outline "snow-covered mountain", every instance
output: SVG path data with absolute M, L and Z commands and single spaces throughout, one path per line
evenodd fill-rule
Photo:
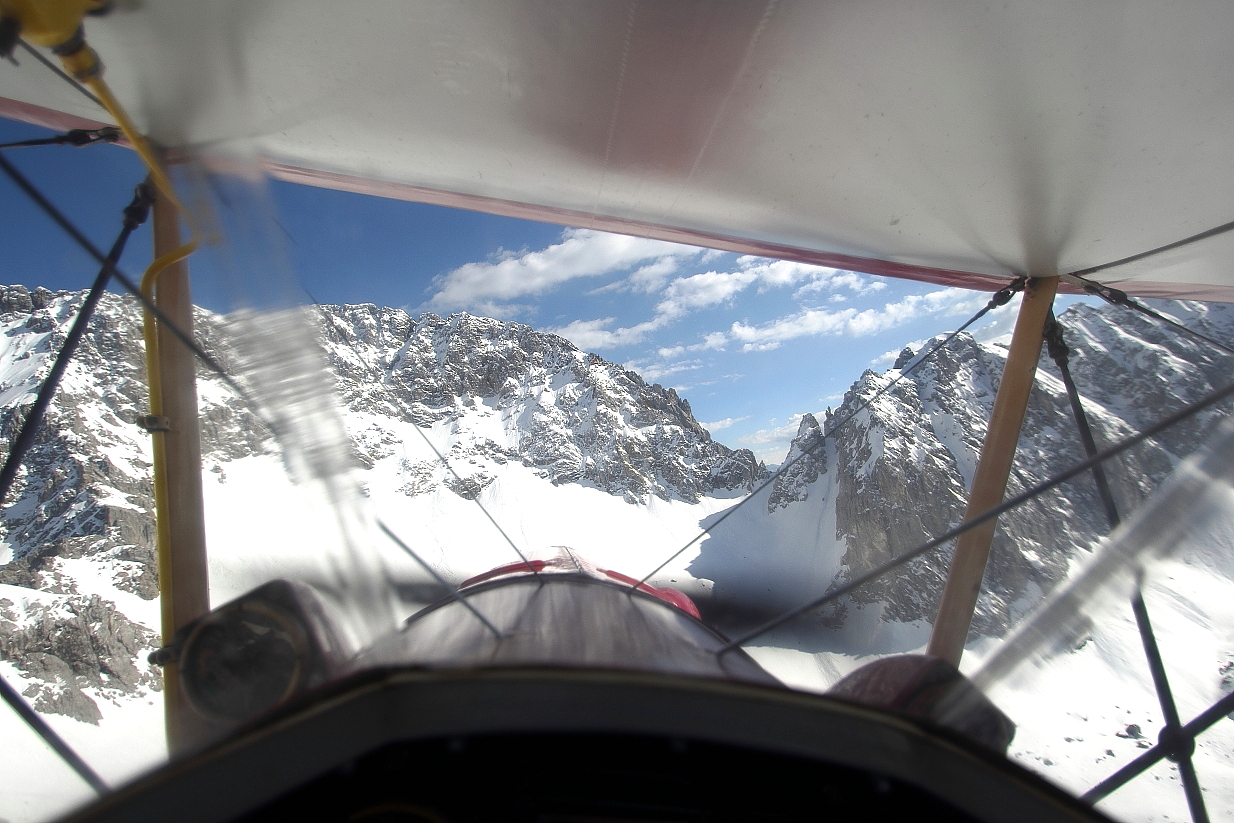
M 641 576 L 768 478 L 751 453 L 721 446 L 694 420 L 686 399 L 558 338 L 521 325 L 461 314 L 446 318 L 362 305 L 316 309 L 326 359 L 335 376 L 367 505 L 448 578 L 458 580 L 514 558 L 509 542 L 527 551 L 568 544 L 607 566 Z M 100 307 L 0 520 L 0 670 L 107 778 L 118 781 L 162 757 L 157 671 L 144 660 L 157 643 L 158 616 L 148 436 L 132 422 L 145 406 L 139 314 L 131 300 L 107 295 Z M 698 599 L 705 615 L 735 627 L 810 598 L 953 525 L 960 517 L 1006 350 L 962 336 L 845 425 L 839 423 L 921 352 L 906 350 L 891 371 L 861 375 L 837 409 L 819 419 L 806 414 L 786 464 L 829 431 L 823 446 L 797 463 L 654 580 L 684 588 Z M 277 575 L 328 583 L 330 544 L 339 536 L 328 505 L 286 479 L 277 445 L 244 402 L 210 372 L 198 370 L 212 601 L 218 604 Z M 1234 359 L 1166 331 L 1139 316 L 1081 304 L 1063 315 L 1073 365 L 1099 441 L 1109 443 L 1224 382 Z M 857 593 L 835 608 L 765 640 L 756 655 L 789 683 L 822 688 L 869 654 L 915 649 L 924 642 L 948 558 L 940 551 Z M 1067 574 L 1106 528 L 1090 479 L 1080 478 L 1002 520 L 974 629 L 980 635 L 999 636 Z M 84 295 L 0 287 L 0 437 L 6 444 L 17 429 Z M 1054 365 L 1044 360 L 1021 441 L 1012 493 L 1064 468 L 1083 454 Z M 1110 472 L 1121 509 L 1131 510 L 1206 434 L 1211 414 L 1121 458 Z M 40 763 L 49 778 L 12 787 L 0 816 L 34 820 L 77 800 L 60 789 L 59 764 L 36 744 L 0 754 L 0 771 L 27 772 Z M 383 543 L 385 562 L 408 607 L 435 592 L 407 558 Z M 1227 308 L 1171 303 L 1171 313 L 1219 338 L 1234 339 L 1234 313 Z M 199 311 L 196 336 L 225 367 L 239 362 L 226 318 Z M 29 736 L 12 717 L 1 717 L 0 733 Z M 475 504 L 481 503 L 499 524 L 498 532 Z
M 713 581 L 716 602 L 772 611 L 792 606 L 915 547 L 960 521 L 1006 355 L 1004 344 L 980 344 L 964 333 L 863 410 L 857 409 L 937 341 L 904 351 L 887 373 L 865 372 L 822 421 L 805 414 L 785 464 L 812 446 L 812 452 L 778 475 L 770 488 L 732 517 L 706 541 L 690 572 Z M 1122 308 L 1077 304 L 1061 315 L 1072 370 L 1099 446 L 1112 444 L 1228 382 L 1234 358 L 1208 344 L 1191 339 Z M 999 636 L 1065 576 L 1077 556 L 1109 530 L 1091 475 L 1084 475 L 1001 517 L 973 627 L 974 634 Z M 1058 368 L 1043 352 L 1007 493 L 1013 495 L 1064 470 L 1085 457 Z M 818 620 L 837 628 L 856 612 L 878 609 L 878 624 L 921 624 L 935 613 L 950 554 L 941 549 L 864 588 Z M 1228 409 L 1210 410 L 1118 458 L 1106 468 L 1119 510 L 1129 514 L 1181 458 L 1193 451 Z M 1223 304 L 1161 303 L 1162 308 L 1216 339 L 1234 339 L 1234 307 Z M 823 430 L 830 435 L 817 447 Z
M 644 507 L 650 498 L 695 504 L 704 496 L 744 495 L 767 473 L 748 450 L 734 451 L 716 442 L 693 418 L 687 400 L 597 356 L 580 352 L 566 340 L 519 325 L 461 314 L 445 319 L 429 313 L 415 320 L 402 311 L 362 305 L 318 308 L 328 360 L 337 381 L 360 463 L 369 470 L 397 455 L 397 491 L 410 499 L 446 488 L 463 500 L 477 497 L 509 463 L 519 464 L 553 485 L 578 484 Z M 4 516 L 2 584 L 64 595 L 62 619 L 43 609 L 12 620 L 2 639 L 4 657 L 31 673 L 48 655 L 67 661 L 78 676 L 131 689 L 157 682 L 157 672 L 133 673 L 130 657 L 152 640 L 149 631 L 115 611 L 112 594 L 120 592 L 148 601 L 158 596 L 153 550 L 147 437 L 133 422 L 145 405 L 138 314 L 130 300 L 106 295 L 61 388 L 38 443 L 27 458 Z M 3 338 L 0 427 L 9 437 L 18 429 L 52 355 L 59 347 L 83 295 L 0 288 L 0 320 Z M 211 373 L 200 373 L 204 464 L 217 481 L 235 461 L 272 454 L 277 448 L 244 404 Z M 39 708 L 82 706 L 69 713 L 83 721 L 99 715 L 69 679 L 48 676 L 35 689 Z M 438 431 L 437 444 L 455 471 L 447 471 L 440 460 L 408 457 L 400 424 Z M 232 361 L 224 319 L 200 311 L 196 331 L 204 346 L 224 364 Z M 65 636 L 65 620 L 83 627 L 74 643 L 109 650 L 97 656 L 63 652 L 47 638 Z M 124 626 L 123 639 L 86 637 L 102 612 Z M 82 559 L 106 579 L 101 593 L 79 593 Z M 116 642 L 128 643 L 115 672 L 107 668 Z
M 719 445 L 694 419 L 684 398 L 554 336 L 519 325 L 466 315 L 410 317 L 404 312 L 367 305 L 316 309 L 328 363 L 335 375 L 363 487 L 380 515 L 454 580 L 513 558 L 510 548 L 479 514 L 473 500 L 480 496 L 513 539 L 528 552 L 560 541 L 592 548 L 613 567 L 642 571 L 692 535 L 700 517 L 749 492 L 767 473 L 751 453 Z M 144 659 L 157 645 L 158 613 L 148 435 L 133 423 L 146 408 L 139 310 L 130 299 L 105 295 L 6 504 L 0 524 L 0 672 L 114 780 L 162 756 L 158 712 L 160 672 Z M 316 580 L 331 573 L 325 556 L 338 533 L 326 506 L 286 479 L 274 441 L 250 408 L 213 374 L 201 369 L 199 387 L 213 602 L 220 603 L 276 575 Z M 0 428 L 5 446 L 18 429 L 84 295 L 14 287 L 0 288 Z M 226 367 L 238 361 L 225 318 L 199 311 L 196 332 L 201 344 Z M 135 711 L 148 740 L 116 758 L 114 741 L 133 737 Z M 406 558 L 387 558 L 396 584 L 419 579 Z M 412 599 L 433 595 L 433 586 L 401 586 Z M 22 818 L 20 802 L 0 815 Z M 25 771 L 21 755 L 10 766 Z M 450 460 L 444 468 L 433 449 Z

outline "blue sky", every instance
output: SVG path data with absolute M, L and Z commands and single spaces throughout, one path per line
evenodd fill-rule
M 373 303 L 441 314 L 463 311 L 526 323 L 540 330 L 553 331 L 682 394 L 718 440 L 733 447 L 749 447 L 768 462 L 779 462 L 802 412 L 817 412 L 834 405 L 865 368 L 885 369 L 902 345 L 952 330 L 987 301 L 985 294 L 515 219 L 274 182 L 269 184 L 268 245 L 279 250 L 305 290 L 322 303 Z M 144 174 L 132 152 L 111 145 L 84 148 L 54 147 L 13 150 L 7 155 L 103 249 L 118 232 L 120 211 Z M 5 249 L 3 282 L 60 289 L 85 289 L 97 269 L 6 180 L 0 180 L 0 241 Z M 192 259 L 195 298 L 209 309 L 228 310 L 234 298 L 210 253 Z M 121 268 L 137 276 L 151 257 L 148 226 L 133 238 Z M 0 143 L 50 133 L 34 127 L 0 120 Z M 977 333 L 988 339 L 1008 330 L 1013 314 L 1003 309 Z

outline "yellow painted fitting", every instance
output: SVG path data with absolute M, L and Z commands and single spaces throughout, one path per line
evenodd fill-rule
M 70 53 L 58 55 L 69 74 L 79 81 L 84 83 L 102 73 L 102 65 L 95 51 L 83 43 L 81 47 Z
M 0 0 L 0 15 L 15 18 L 21 23 L 21 34 L 29 42 L 45 47 L 54 49 L 74 39 L 78 34 L 84 16 L 89 12 L 102 10 L 107 4 L 107 0 Z

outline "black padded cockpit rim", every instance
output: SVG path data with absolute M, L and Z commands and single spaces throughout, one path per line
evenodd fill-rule
M 1105 816 L 1000 755 L 941 730 L 899 716 L 823 696 L 740 683 L 637 672 L 542 668 L 500 668 L 463 670 L 370 670 L 316 692 L 311 701 L 286 707 L 211 748 L 165 766 L 68 817 L 71 823 L 165 820 L 170 808 L 182 823 L 215 823 L 239 817 L 310 781 L 390 743 L 472 735 L 569 733 L 663 735 L 798 757 L 870 771 L 916 786 L 981 820 L 1003 823 L 1109 821 Z

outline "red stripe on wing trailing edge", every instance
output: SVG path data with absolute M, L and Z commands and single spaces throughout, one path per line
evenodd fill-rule
M 108 125 L 106 122 L 94 120 L 11 99 L 0 97 L 0 116 L 58 131 L 67 131 L 73 129 L 95 129 Z
M 874 258 L 827 252 L 703 231 L 678 228 L 472 194 L 450 192 L 277 163 L 266 162 L 266 171 L 277 179 L 300 184 L 560 224 L 595 229 L 710 248 L 941 285 L 991 291 L 1004 287 L 1011 274 L 996 275 L 915 265 Z M 0 116 L 60 131 L 76 128 L 95 129 L 106 123 L 0 96 Z M 1119 285 L 1130 294 L 1146 296 L 1167 296 L 1182 299 L 1210 299 L 1234 301 L 1234 291 L 1215 286 L 1131 282 Z M 1081 293 L 1079 289 L 1065 282 L 1060 284 L 1059 293 Z
M 266 166 L 271 176 L 285 181 L 332 189 L 469 210 L 705 247 L 732 252 L 793 261 L 871 274 L 985 291 L 995 291 L 1006 285 L 1013 275 L 997 275 L 929 267 L 851 255 L 821 251 L 703 231 L 672 227 L 560 208 L 463 193 L 451 192 L 275 163 Z

